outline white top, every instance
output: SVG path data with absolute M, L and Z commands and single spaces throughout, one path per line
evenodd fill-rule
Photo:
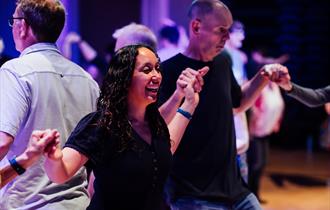
M 245 111 L 241 113 L 238 113 L 234 115 L 234 122 L 235 128 L 236 142 L 237 154 L 239 155 L 244 153 L 248 150 L 249 144 L 249 135 L 247 119 Z M 232 68 L 234 76 L 240 86 L 241 85 L 247 81 L 246 73 L 245 68 L 245 57 L 243 56 L 243 52 L 237 49 L 227 48 L 226 49 L 230 56 L 232 60 Z
M 27 48 L 21 53 L 20 57 L 7 62 L 0 68 L 0 131 L 8 133 L 14 137 L 14 141 L 6 157 L 1 161 L 1 165 L 7 164 L 9 159 L 22 153 L 26 147 L 33 130 L 40 129 L 54 128 L 58 129 L 61 134 L 61 145 L 63 146 L 70 133 L 82 117 L 96 109 L 96 100 L 99 94 L 99 89 L 97 83 L 82 68 L 63 57 L 54 44 L 46 43 L 38 43 Z M 69 181 L 65 184 L 59 185 L 51 182 L 45 173 L 43 165 L 44 159 L 42 159 L 27 170 L 24 174 L 18 177 L 1 189 L 0 194 L 0 209 L 45 209 L 49 210 L 72 209 L 85 209 L 89 203 L 89 199 L 86 190 L 86 171 L 82 169 Z
M 282 97 L 280 91 L 279 87 L 273 83 L 269 83 L 263 90 L 261 94 L 255 103 L 251 110 L 250 123 L 250 134 L 259 137 L 263 137 L 272 134 L 274 130 L 279 127 L 281 118 L 284 110 L 284 102 Z

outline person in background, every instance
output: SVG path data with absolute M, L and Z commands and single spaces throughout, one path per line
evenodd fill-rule
M 250 143 L 247 155 L 249 169 L 248 172 L 248 184 L 251 190 L 262 204 L 267 202 L 260 197 L 260 181 L 266 166 L 269 152 L 269 141 L 272 134 L 279 131 L 283 113 L 284 111 L 284 102 L 278 86 L 273 83 L 268 83 L 252 107 L 250 112 L 248 122 L 249 120 Z M 285 54 L 278 57 L 273 57 L 269 56 L 267 47 L 256 46 L 252 53 L 247 65 L 247 74 L 248 78 L 252 77 L 262 66 L 273 63 L 284 63 L 289 59 L 289 55 Z M 289 74 L 285 73 L 282 78 L 282 82 L 289 78 Z
M 164 26 L 160 29 L 159 34 L 159 42 L 161 47 L 157 52 L 162 62 L 173 56 L 179 53 L 179 52 L 183 52 L 183 49 L 179 48 L 178 43 L 180 36 L 178 28 L 176 25 L 172 25 L 174 26 Z
M 269 49 L 269 48 L 261 44 L 254 47 L 254 48 L 251 52 L 250 59 L 248 59 L 248 62 L 246 66 L 247 79 L 251 79 L 259 69 L 261 66 L 274 63 L 281 64 L 283 64 L 288 61 L 290 57 L 289 54 L 283 54 L 277 57 L 270 56 Z
M 281 94 L 280 89 L 275 83 L 270 82 L 262 91 L 261 95 L 258 98 L 255 103 L 252 107 L 250 111 L 249 120 L 249 130 L 251 138 L 250 145 L 247 153 L 248 155 L 248 164 L 249 168 L 248 181 L 248 185 L 250 186 L 250 190 L 257 196 L 258 200 L 262 203 L 266 203 L 266 201 L 261 198 L 260 193 L 260 184 L 263 173 L 267 163 L 269 151 L 269 142 L 272 134 L 279 132 L 281 121 L 283 117 L 284 109 L 284 102 Z
M 167 185 L 167 192 L 172 209 L 186 210 L 211 209 L 261 209 L 259 202 L 253 194 L 249 191 L 240 174 L 236 160 L 237 152 L 233 119 L 233 107 L 235 113 L 244 111 L 252 105 L 264 87 L 268 84 L 269 80 L 281 80 L 281 75 L 285 76 L 286 68 L 279 65 L 271 65 L 260 70 L 253 79 L 245 83 L 241 88 L 237 83 L 232 73 L 230 61 L 220 53 L 229 37 L 228 31 L 233 22 L 231 13 L 227 6 L 218 0 L 193 0 L 189 10 L 189 31 L 190 37 L 187 49 L 162 63 L 163 73 L 163 85 L 160 92 L 160 105 L 169 99 L 176 87 L 176 80 L 183 70 L 192 69 L 200 69 L 206 66 L 210 68 L 208 74 L 204 76 L 205 83 L 200 94 L 200 102 L 190 122 L 179 146 L 173 158 L 173 165 Z M 180 105 L 181 101 L 177 101 L 176 107 Z M 170 110 L 175 113 L 175 109 Z
M 162 27 L 176 27 L 178 29 L 179 35 L 178 43 L 177 45 L 179 49 L 183 49 L 184 50 L 188 46 L 189 40 L 186 29 L 182 25 L 178 25 L 172 20 L 168 18 L 163 18 L 161 22 Z
M 291 77 L 289 76 L 278 85 L 285 91 L 287 95 L 294 98 L 300 102 L 308 106 L 309 107 L 316 107 L 324 105 L 325 109 L 328 114 L 329 115 L 330 111 L 330 107 L 329 103 L 330 101 L 330 85 L 320 88 L 315 89 L 304 87 L 303 87 L 292 82 L 291 81 Z M 326 119 L 325 123 L 325 127 L 321 133 L 321 137 L 320 137 L 323 147 L 328 148 L 330 148 L 330 120 L 328 115 L 327 121 Z
M 115 51 L 116 51 L 121 48 L 128 45 L 135 44 L 144 44 L 149 46 L 154 49 L 157 49 L 157 40 L 156 36 L 153 31 L 146 26 L 141 24 L 132 23 L 116 30 L 112 35 L 115 40 L 116 38 Z
M 65 8 L 59 0 L 18 0 L 14 14 L 8 19 L 11 27 L 16 49 L 21 53 L 19 57 L 6 62 L 0 69 L 0 154 L 1 166 L 11 164 L 19 175 L 0 190 L 0 209 L 10 209 L 73 210 L 81 210 L 86 208 L 90 201 L 86 188 L 87 184 L 85 168 L 80 169 L 71 180 L 62 185 L 51 182 L 45 173 L 43 165 L 44 157 L 39 160 L 26 171 L 23 165 L 19 164 L 15 157 L 23 153 L 33 130 L 45 129 L 49 127 L 58 129 L 61 133 L 60 146 L 63 146 L 69 135 L 80 119 L 85 115 L 96 109 L 96 100 L 99 95 L 99 89 L 96 83 L 82 68 L 63 57 L 55 44 L 65 24 Z
M 244 84 L 244 83 L 248 81 L 246 74 L 245 65 L 247 62 L 247 55 L 240 49 L 243 45 L 243 41 L 245 38 L 244 26 L 241 22 L 236 20 L 233 23 L 229 30 L 229 39 L 225 45 L 225 51 L 230 55 L 232 63 L 232 68 L 235 78 L 240 86 Z M 238 154 L 237 158 L 241 174 L 243 178 L 246 183 L 248 182 L 248 167 L 246 153 L 248 149 L 249 145 L 249 136 L 247 119 L 245 111 L 234 115 L 234 120 L 236 139 L 237 154 Z
M 114 43 L 110 42 L 107 47 L 106 49 L 106 53 L 105 57 L 103 57 L 85 40 L 77 33 L 75 32 L 71 32 L 66 35 L 66 36 L 64 40 L 62 48 L 64 56 L 68 58 L 69 59 L 71 59 L 72 55 L 72 48 L 73 44 L 77 44 L 78 47 L 83 57 L 87 62 L 90 66 L 95 67 L 89 71 L 87 70 L 93 77 L 93 78 L 97 80 L 102 76 L 101 81 L 106 74 L 107 73 L 110 60 L 114 52 Z
M 161 209 L 163 202 L 162 198 L 164 185 L 171 165 L 171 154 L 175 152 L 186 127 L 199 101 L 199 94 L 195 87 L 201 88 L 201 84 L 195 75 L 185 71 L 186 76 L 179 78 L 183 86 L 184 101 L 168 125 L 161 116 L 156 105 L 158 93 L 162 80 L 159 59 L 153 49 L 145 45 L 129 45 L 118 50 L 111 61 L 109 72 L 102 85 L 97 111 L 86 115 L 78 124 L 72 133 L 63 150 L 58 147 L 54 150 L 45 151 L 46 155 L 45 169 L 51 180 L 57 183 L 63 183 L 70 179 L 83 164 L 89 165 L 93 170 L 95 176 L 94 187 L 95 192 L 88 209 L 154 210 Z
M 229 54 L 232 60 L 232 67 L 234 75 L 239 84 L 241 85 L 248 80 L 246 71 L 245 66 L 246 65 L 248 61 L 248 57 L 245 52 L 241 50 L 245 36 L 244 26 L 242 22 L 235 20 L 229 30 L 229 39 L 226 43 L 225 45 L 225 49 Z

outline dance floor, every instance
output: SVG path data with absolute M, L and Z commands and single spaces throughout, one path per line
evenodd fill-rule
M 293 150 L 271 149 L 269 161 L 265 174 L 262 179 L 260 197 L 267 202 L 262 206 L 266 210 L 330 210 L 330 151 L 314 152 L 307 152 L 303 150 Z

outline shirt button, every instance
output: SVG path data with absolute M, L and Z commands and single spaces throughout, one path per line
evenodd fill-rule
M 153 159 L 153 162 L 156 163 L 157 161 L 157 159 Z

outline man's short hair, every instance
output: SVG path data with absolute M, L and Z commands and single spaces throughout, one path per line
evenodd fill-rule
M 41 42 L 49 42 L 53 43 L 57 40 L 61 33 L 65 23 L 65 9 L 62 3 L 58 0 L 18 0 L 17 2 L 18 14 L 22 16 L 30 27 L 31 27 L 34 34 L 37 40 Z
M 137 44 L 144 44 L 149 46 L 153 48 L 153 49 L 157 49 L 157 39 L 155 34 L 146 26 L 141 24 L 132 23 L 130 24 L 125 26 L 121 28 L 116 30 L 112 36 L 116 39 L 121 38 L 121 39 L 125 39 L 125 42 L 123 46 L 120 47 L 123 47 L 128 45 Z
M 222 7 L 226 8 L 229 11 L 228 7 L 223 3 L 219 0 L 194 0 L 191 4 L 188 11 L 188 16 L 190 19 L 199 18 L 203 18 L 205 15 L 210 14 L 217 8 Z

